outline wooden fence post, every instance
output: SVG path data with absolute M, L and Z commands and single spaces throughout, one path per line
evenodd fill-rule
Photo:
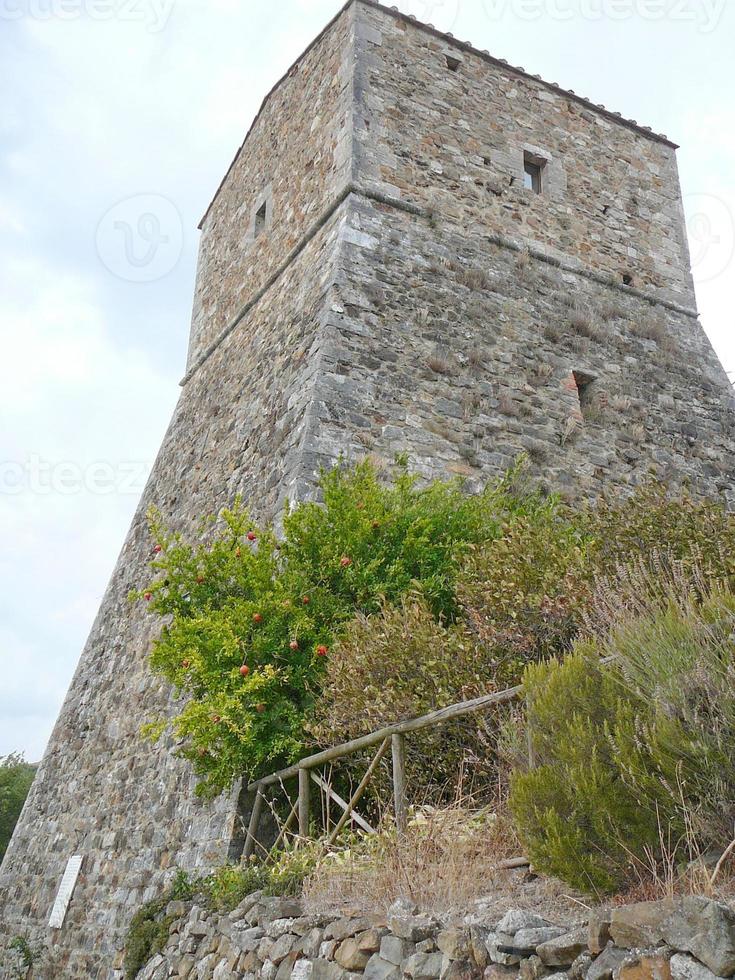
M 308 769 L 304 768 L 299 768 L 299 793 L 298 804 L 299 836 L 304 840 L 308 838 L 309 834 L 310 810 L 310 774 Z
M 394 803 L 396 826 L 399 833 L 405 833 L 407 825 L 406 785 L 405 766 L 405 736 L 401 734 L 394 734 L 391 741 L 392 745 L 393 782 L 394 790 Z
M 253 803 L 253 808 L 251 813 L 243 855 L 247 860 L 253 853 L 257 840 L 257 835 L 263 802 L 263 788 L 258 786 Z

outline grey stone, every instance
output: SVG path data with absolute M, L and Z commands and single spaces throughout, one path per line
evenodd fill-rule
M 505 947 L 512 946 L 513 942 L 513 936 L 498 933 L 490 933 L 487 937 L 485 943 L 490 960 L 492 963 L 504 966 L 512 966 L 520 964 L 521 956 L 511 953 L 501 951 L 500 947 Z
M 496 931 L 510 937 L 514 937 L 518 931 L 551 927 L 551 923 L 539 915 L 527 911 L 514 909 L 507 912 L 505 916 L 497 923 Z
M 334 939 L 340 941 L 355 935 L 370 928 L 372 924 L 370 919 L 366 917 L 353 917 L 345 916 L 329 924 L 326 928 L 324 933 L 326 939 Z
M 413 943 L 396 936 L 389 934 L 382 938 L 379 952 L 382 959 L 394 965 L 399 966 L 410 955 L 415 951 L 415 947 Z
M 513 937 L 513 945 L 522 948 L 528 948 L 535 951 L 537 947 L 543 944 L 555 939 L 564 934 L 565 930 L 561 928 L 553 926 L 545 926 L 547 927 L 523 928 L 518 930 Z
M 607 945 L 610 939 L 611 914 L 610 910 L 593 910 L 590 914 L 588 922 L 588 931 L 587 938 L 589 950 L 596 955 L 600 953 Z
M 436 919 L 426 915 L 399 916 L 389 915 L 388 924 L 391 931 L 400 938 L 416 943 L 428 939 L 440 927 Z
M 277 965 L 293 950 L 294 946 L 298 941 L 297 937 L 288 934 L 284 934 L 274 941 L 268 950 L 266 956 Z M 260 957 L 263 944 L 258 948 L 258 954 Z
M 232 941 L 242 950 L 248 952 L 256 950 L 264 936 L 263 928 L 255 926 L 242 929 L 233 928 L 231 935 Z
M 521 961 L 519 968 L 519 976 L 520 980 L 540 980 L 550 972 L 538 956 L 534 955 Z
M 608 946 L 591 964 L 586 974 L 587 980 L 611 980 L 615 971 L 619 968 L 629 955 L 628 951 L 611 946 Z
M 588 928 L 583 926 L 573 931 L 565 933 L 558 937 L 547 941 L 538 946 L 537 951 L 539 957 L 548 967 L 570 966 L 580 954 L 587 950 L 588 938 Z
M 294 951 L 290 951 L 283 959 L 278 966 L 278 969 L 276 975 L 276 980 L 290 980 L 293 969 L 300 956 L 299 952 Z
M 304 958 L 299 960 L 294 964 L 291 975 L 291 980 L 312 980 L 313 971 L 314 965 L 312 961 Z
M 272 938 L 276 939 L 285 934 L 292 932 L 293 925 L 295 920 L 288 918 L 280 918 L 272 921 L 266 925 L 265 930 L 266 935 Z
M 338 964 L 319 959 L 314 961 L 311 976 L 311 980 L 344 980 L 345 972 Z
M 699 961 L 686 954 L 680 953 L 676 953 L 671 957 L 670 964 L 670 968 L 672 980 L 715 980 L 716 975 Z
M 383 959 L 381 955 L 376 953 L 371 956 L 364 970 L 364 976 L 365 980 L 398 980 L 401 976 L 400 966 Z
M 729 907 L 702 897 L 688 896 L 682 899 L 664 925 L 664 940 L 674 949 L 692 954 L 719 977 L 728 977 L 735 973 L 735 914 Z
M 414 953 L 407 960 L 403 966 L 403 973 L 415 980 L 438 980 L 442 970 L 442 963 L 443 957 L 441 953 Z

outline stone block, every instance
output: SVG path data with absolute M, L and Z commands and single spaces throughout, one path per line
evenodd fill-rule
M 356 935 L 358 949 L 371 954 L 379 951 L 381 946 L 382 939 L 386 935 L 387 929 L 372 928 Z
M 588 948 L 592 954 L 597 955 L 603 951 L 610 940 L 611 914 L 610 910 L 595 910 L 590 913 L 588 923 L 587 938 Z
M 717 975 L 721 977 L 729 977 L 735 973 L 735 912 L 727 906 L 705 898 L 696 896 L 687 896 L 678 903 L 674 912 L 665 922 L 664 939 L 674 950 L 690 953 Z
M 543 944 L 555 939 L 564 934 L 565 930 L 561 928 L 553 926 L 546 927 L 524 928 L 517 931 L 513 937 L 512 945 L 524 949 L 529 949 L 535 951 L 537 947 Z
M 437 980 L 441 976 L 443 956 L 441 953 L 414 953 L 408 958 L 403 967 L 403 973 L 414 980 Z
M 581 927 L 571 932 L 565 933 L 538 946 L 537 953 L 545 965 L 551 967 L 570 966 L 579 955 L 587 949 L 588 937 L 588 931 L 586 927 Z
M 329 924 L 325 930 L 325 939 L 332 939 L 340 941 L 353 936 L 360 932 L 368 930 L 372 925 L 372 921 L 366 917 L 355 917 L 345 916 Z
M 612 946 L 608 946 L 591 964 L 588 969 L 586 975 L 587 980 L 612 980 L 613 974 L 622 964 L 629 955 L 628 951 Z
M 551 972 L 538 956 L 534 955 L 521 961 L 519 968 L 519 976 L 520 980 L 540 980 Z
M 689 955 L 680 953 L 675 953 L 670 960 L 670 968 L 672 980 L 715 980 L 716 975 L 701 963 Z
M 519 964 L 521 960 L 521 956 L 503 951 L 502 947 L 512 947 L 513 937 L 499 933 L 490 933 L 486 940 L 486 948 L 491 962 L 499 965 L 508 966 L 514 966 Z
M 442 951 L 447 958 L 451 960 L 460 960 L 468 958 L 470 954 L 470 935 L 469 930 L 454 927 L 441 931 L 438 935 L 436 941 L 438 949 Z
M 483 971 L 471 959 L 463 959 L 450 960 L 444 955 L 442 963 L 442 971 L 440 976 L 440 980 L 480 980 L 483 975 Z
M 359 942 L 357 937 L 350 937 L 342 941 L 335 952 L 334 957 L 336 962 L 345 969 L 349 971 L 362 971 L 366 966 L 372 954 L 359 948 Z
M 388 924 L 391 931 L 400 938 L 416 943 L 427 939 L 433 935 L 439 927 L 439 923 L 434 918 L 424 915 L 413 915 L 409 916 L 399 915 L 389 915 Z
M 402 975 L 400 967 L 394 963 L 386 960 L 378 953 L 372 955 L 365 968 L 363 976 L 365 980 L 400 980 Z
M 514 909 L 508 911 L 497 925 L 496 931 L 512 938 L 519 930 L 528 929 L 536 929 L 549 927 L 552 924 L 539 915 L 523 910 Z
M 300 958 L 300 953 L 293 951 L 291 951 L 283 958 L 278 966 L 275 980 L 290 980 L 294 966 Z
M 396 966 L 400 966 L 404 960 L 408 958 L 415 950 L 414 944 L 393 935 L 389 934 L 382 938 L 379 952 L 382 959 Z
M 620 966 L 617 971 L 615 980 L 672 980 L 670 966 L 670 957 L 653 952 L 651 954 L 645 953 L 626 959 Z

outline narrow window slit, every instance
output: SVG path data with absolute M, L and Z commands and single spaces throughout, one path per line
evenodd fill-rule
M 255 214 L 254 236 L 257 238 L 265 229 L 267 224 L 267 201 L 262 203 L 262 205 Z
M 461 60 L 452 56 L 446 55 L 446 61 L 448 69 L 452 72 L 457 72 L 462 64 Z
M 580 371 L 574 371 L 573 376 L 576 384 L 580 410 L 583 419 L 589 419 L 596 416 L 598 407 L 596 399 L 596 378 L 588 373 Z

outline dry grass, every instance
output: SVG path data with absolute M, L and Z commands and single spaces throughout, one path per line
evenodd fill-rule
M 471 368 L 475 369 L 479 369 L 484 366 L 486 359 L 486 354 L 480 347 L 473 347 L 468 354 L 468 362 Z
M 551 364 L 544 362 L 539 362 L 533 369 L 530 374 L 528 380 L 531 385 L 539 387 L 548 383 L 554 375 L 554 370 Z
M 404 836 L 389 828 L 373 838 L 361 838 L 352 849 L 327 857 L 306 884 L 304 894 L 307 907 L 316 910 L 354 909 L 360 911 L 386 911 L 399 897 L 409 898 L 424 910 L 437 914 L 466 912 L 475 901 L 487 895 L 502 872 L 498 868 L 499 862 L 520 855 L 520 846 L 507 819 L 488 811 L 471 811 L 459 804 L 444 809 L 418 808 Z
M 398 898 L 409 898 L 423 911 L 446 920 L 496 921 L 511 908 L 527 909 L 559 923 L 570 924 L 585 919 L 585 903 L 556 880 L 537 877 L 526 869 L 503 869 L 502 862 L 518 857 L 523 852 L 506 814 L 505 804 L 500 800 L 496 809 L 474 810 L 460 803 L 444 809 L 418 808 L 403 837 L 391 830 L 383 831 L 375 838 L 358 838 L 350 850 L 328 855 L 304 886 L 305 908 L 313 912 L 385 913 Z
M 462 283 L 468 288 L 475 291 L 484 291 L 488 289 L 489 281 L 487 273 L 481 268 L 474 267 L 463 270 L 459 278 Z
M 498 401 L 498 410 L 501 414 L 511 418 L 517 418 L 520 414 L 520 409 L 516 402 L 509 395 L 501 395 Z
M 578 335 L 587 339 L 599 342 L 606 338 L 607 332 L 591 311 L 584 308 L 577 308 L 572 311 L 570 318 L 570 325 L 572 330 Z
M 435 354 L 427 359 L 426 365 L 433 373 L 447 376 L 451 376 L 457 374 L 457 364 L 451 356 L 443 356 L 440 354 Z
M 651 314 L 642 320 L 631 323 L 631 331 L 634 335 L 660 344 L 667 339 L 667 334 L 666 323 L 663 317 L 653 314 Z

